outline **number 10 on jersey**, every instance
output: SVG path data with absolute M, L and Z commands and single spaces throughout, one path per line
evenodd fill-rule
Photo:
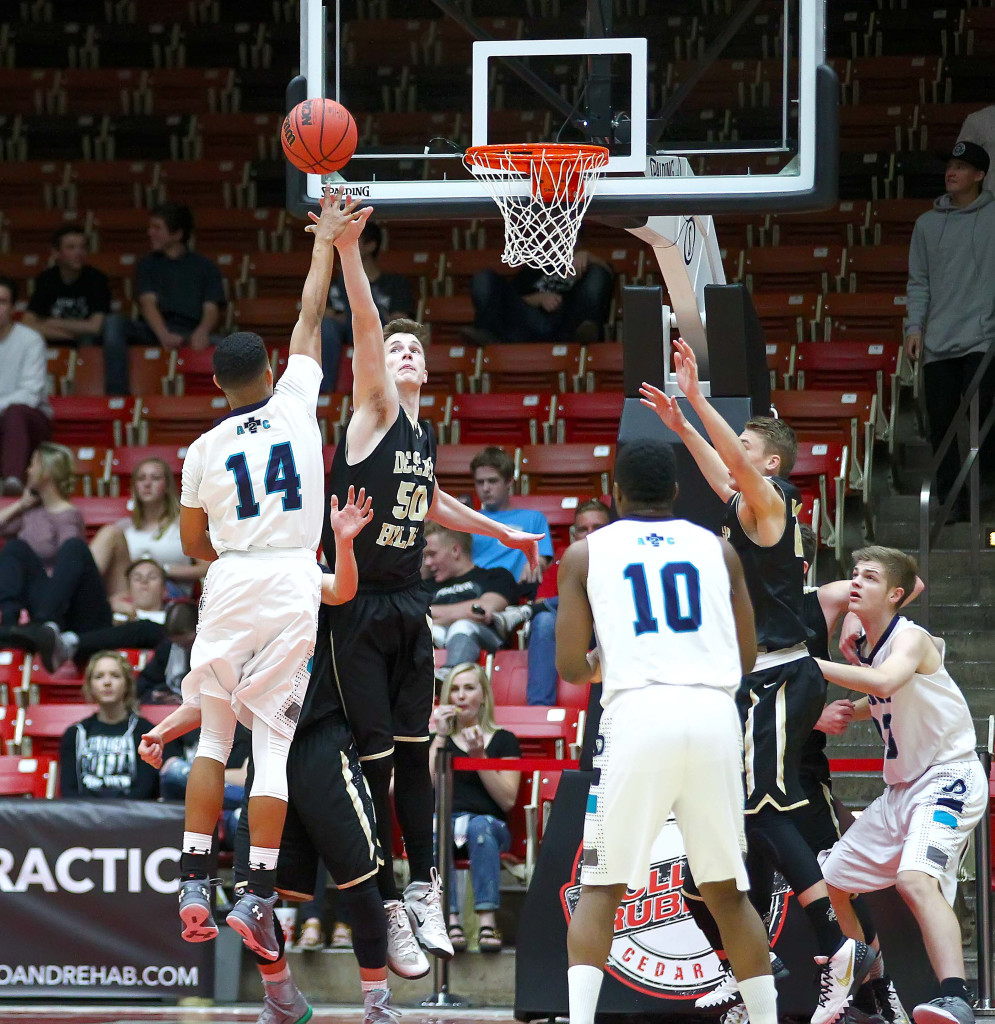
M 674 632 L 689 632 L 698 630 L 701 624 L 700 580 L 698 570 L 689 562 L 674 562 L 665 564 L 660 572 L 665 619 L 670 630 Z M 659 633 L 659 623 L 653 612 L 645 566 L 641 563 L 630 563 L 623 572 L 623 576 L 630 581 L 636 615 L 633 625 L 636 636 L 649 632 Z

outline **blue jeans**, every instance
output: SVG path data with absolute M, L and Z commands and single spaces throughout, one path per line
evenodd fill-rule
M 528 705 L 555 705 L 557 697 L 558 677 L 555 664 L 555 628 L 558 605 L 558 598 L 547 598 L 546 603 L 552 610 L 538 612 L 532 616 L 528 644 L 528 673 L 526 699 Z
M 471 881 L 474 895 L 474 906 L 477 911 L 494 911 L 500 906 L 500 855 L 510 848 L 511 837 L 506 823 L 490 815 L 469 815 L 466 845 L 469 857 Z M 459 915 L 461 908 L 456 885 L 450 885 L 450 914 Z M 454 830 L 460 814 L 454 812 L 453 819 Z

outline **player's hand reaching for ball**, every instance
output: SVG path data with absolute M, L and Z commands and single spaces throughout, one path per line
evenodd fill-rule
M 161 737 L 153 731 L 143 735 L 138 748 L 138 753 L 142 760 L 157 770 L 161 769 L 163 761 L 163 751 L 164 745 Z
M 357 212 L 354 218 L 338 236 L 335 240 L 335 245 L 340 251 L 351 245 L 357 244 L 367 221 L 373 212 L 373 208 L 368 206 Z
M 674 359 L 677 382 L 683 394 L 689 398 L 696 397 L 700 390 L 696 360 L 693 350 L 681 337 L 674 344 Z
M 356 537 L 373 518 L 372 498 L 366 496 L 365 488 L 361 488 L 357 498 L 354 487 L 350 485 L 346 503 L 340 510 L 337 495 L 331 495 L 329 523 L 336 537 L 340 540 L 350 540 Z
M 339 187 L 332 195 L 326 190 L 320 201 L 321 212 L 320 216 L 309 210 L 308 216 L 313 222 L 305 227 L 305 231 L 313 234 L 316 242 L 334 243 L 363 213 L 362 224 L 373 210 L 369 207 L 364 211 L 357 211 L 361 198 L 353 199 L 352 195 L 344 195 L 344 187 Z
M 680 433 L 687 421 L 675 398 L 668 396 L 665 392 L 651 384 L 645 382 L 640 386 L 641 404 L 653 409 L 667 427 L 675 432 Z

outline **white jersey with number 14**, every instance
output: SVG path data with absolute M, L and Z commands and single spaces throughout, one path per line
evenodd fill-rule
M 316 405 L 323 371 L 317 361 L 305 355 L 291 355 L 271 398 L 265 402 L 238 409 L 200 437 L 189 448 L 183 466 L 181 504 L 207 511 L 211 543 L 216 551 L 260 552 L 287 549 L 316 551 L 320 540 L 323 510 L 324 475 L 321 436 L 316 417 Z
M 603 677 L 603 704 L 607 704 L 614 692 L 657 684 L 712 686 L 734 694 L 741 680 L 741 664 L 731 600 L 730 581 L 719 539 L 707 530 L 681 519 L 654 520 L 622 519 L 587 536 L 589 555 L 587 591 L 594 617 Z

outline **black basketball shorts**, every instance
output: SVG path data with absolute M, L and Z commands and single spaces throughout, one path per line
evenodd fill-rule
M 804 656 L 791 661 L 753 672 L 744 678 L 737 694 L 737 703 L 744 726 L 745 810 L 748 814 L 767 806 L 779 811 L 788 811 L 805 805 L 808 798 L 801 784 L 799 776 L 802 748 L 824 708 L 826 681 L 813 658 Z
M 368 759 L 391 752 L 396 741 L 428 741 L 429 721 L 434 699 L 434 648 L 428 616 L 429 598 L 420 583 L 394 592 L 359 593 L 352 601 L 331 608 L 332 671 L 361 759 Z
M 382 860 L 377 840 L 374 808 L 348 725 L 342 716 L 326 716 L 295 735 L 288 758 L 288 806 L 280 847 L 276 887 L 283 897 L 308 900 L 313 894 L 319 861 L 323 861 L 338 888 L 347 888 L 375 875 Z M 251 794 L 252 766 L 251 762 L 235 845 L 235 883 L 247 878 L 249 843 L 247 800 Z
M 791 813 L 800 834 L 813 853 L 817 854 L 832 847 L 843 833 L 835 810 L 829 762 L 822 751 L 804 756 L 799 767 L 799 780 L 809 802 Z

